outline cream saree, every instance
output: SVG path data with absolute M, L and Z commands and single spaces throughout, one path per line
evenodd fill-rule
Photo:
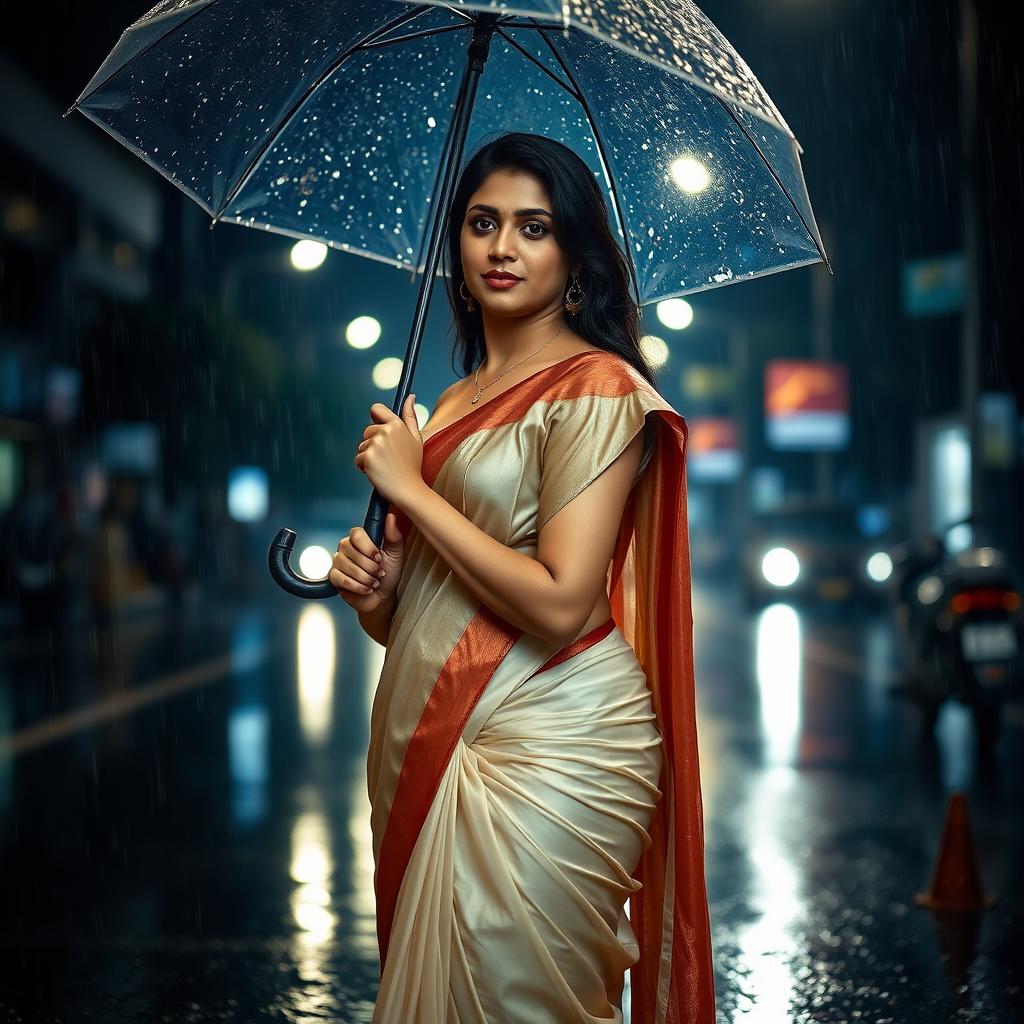
M 374 1024 L 554 1024 L 621 1020 L 625 972 L 629 970 L 634 1024 L 713 1024 L 715 1015 L 693 692 L 689 563 L 685 491 L 686 423 L 644 378 L 615 353 L 588 350 L 541 370 L 425 439 L 423 473 L 428 484 L 481 529 L 523 554 L 535 555 L 539 528 L 608 466 L 640 430 L 647 429 L 644 459 L 629 499 L 607 579 L 613 617 L 561 649 L 512 626 L 477 601 L 399 510 L 406 557 L 371 717 L 368 775 L 381 974 Z

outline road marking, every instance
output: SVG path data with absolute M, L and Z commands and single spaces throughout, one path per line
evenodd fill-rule
M 86 706 L 56 715 L 0 738 L 0 760 L 16 757 L 108 720 L 127 715 L 144 706 L 221 679 L 238 668 L 233 655 L 229 653 L 159 678 L 149 683 L 118 692 Z M 264 648 L 257 651 L 246 652 L 245 671 L 265 660 L 269 652 Z

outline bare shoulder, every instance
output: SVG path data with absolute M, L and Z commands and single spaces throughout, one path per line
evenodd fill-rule
M 437 405 L 439 406 L 447 399 L 456 395 L 460 387 L 468 378 L 459 378 L 446 387 L 441 393 L 438 399 Z
M 433 409 L 429 417 L 431 421 L 435 420 L 439 415 L 442 415 L 447 405 L 451 404 L 453 407 L 457 407 L 459 403 L 459 398 L 460 388 L 463 383 L 463 379 L 458 379 L 443 389 L 434 404 Z

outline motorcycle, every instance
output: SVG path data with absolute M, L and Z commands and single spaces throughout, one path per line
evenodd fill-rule
M 896 619 L 907 657 L 907 693 L 919 706 L 926 731 L 933 729 L 945 701 L 954 699 L 971 710 L 979 746 L 988 749 L 998 740 L 1005 701 L 1021 692 L 1024 669 L 1021 654 L 1024 636 L 1020 582 L 1002 549 L 975 543 L 952 555 L 937 538 L 931 537 L 920 547 L 897 561 L 894 585 Z

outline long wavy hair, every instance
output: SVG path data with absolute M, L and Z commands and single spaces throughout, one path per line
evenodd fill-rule
M 604 196 L 589 166 L 570 148 L 542 135 L 516 132 L 504 134 L 479 148 L 465 164 L 445 220 L 446 240 L 443 256 L 447 292 L 456 334 L 453 356 L 460 358 L 464 377 L 473 372 L 486 358 L 482 316 L 478 303 L 470 313 L 459 292 L 465 280 L 462 269 L 461 232 L 469 199 L 493 171 L 526 172 L 542 182 L 551 198 L 556 242 L 580 268 L 578 278 L 585 295 L 578 313 L 566 316 L 572 330 L 595 346 L 616 353 L 631 364 L 656 388 L 655 375 L 641 352 L 642 309 L 632 296 L 638 294 L 632 268 L 612 234 Z

